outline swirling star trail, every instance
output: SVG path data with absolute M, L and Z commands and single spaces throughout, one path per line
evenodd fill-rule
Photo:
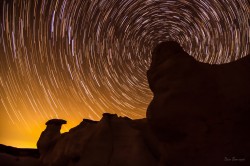
M 69 128 L 78 124 L 85 118 L 99 120 L 103 112 L 117 113 L 119 115 L 134 118 L 140 118 L 145 117 L 146 109 L 153 95 L 147 86 L 146 71 L 150 64 L 151 52 L 152 48 L 158 43 L 165 40 L 176 40 L 193 56 L 200 61 L 211 63 L 226 63 L 245 56 L 249 53 L 250 27 L 250 0 L 244 0 L 114 0 L 1 0 L 0 5 L 0 102 L 0 143 L 21 147 L 34 147 L 39 134 L 44 128 L 44 123 L 50 118 L 62 118 L 67 120 L 69 124 L 65 131 Z

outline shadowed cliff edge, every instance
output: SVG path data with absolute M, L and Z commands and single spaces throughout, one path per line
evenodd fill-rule
M 160 43 L 153 52 L 152 62 L 147 74 L 149 85 L 153 93 L 154 97 L 147 110 L 147 119 L 155 135 L 162 143 L 167 152 L 166 159 L 166 165 L 182 166 L 186 165 L 201 165 L 203 166 L 237 164 L 249 164 L 250 144 L 248 135 L 250 123 L 250 55 L 247 56 L 234 62 L 218 65 L 212 65 L 199 62 L 185 52 L 177 42 L 172 41 Z M 241 161 L 229 161 L 233 158 L 239 159 Z
M 100 121 L 95 121 L 84 119 L 79 125 L 65 133 L 60 134 L 61 125 L 66 124 L 66 120 L 56 119 L 50 120 L 46 123 L 47 127 L 42 133 L 37 143 L 40 154 L 39 158 L 40 164 L 58 166 L 103 166 L 105 165 L 112 166 L 221 166 L 238 165 L 243 166 L 250 164 L 250 143 L 248 135 L 250 123 L 249 119 L 250 115 L 250 57 L 249 55 L 234 62 L 218 65 L 212 65 L 199 62 L 185 52 L 177 42 L 169 41 L 158 44 L 153 51 L 152 62 L 147 74 L 149 85 L 154 95 L 153 99 L 148 107 L 146 119 L 133 120 L 126 117 L 118 117 L 117 115 L 105 113 Z M 1 156 L 0 152 L 0 163 L 7 162 Z

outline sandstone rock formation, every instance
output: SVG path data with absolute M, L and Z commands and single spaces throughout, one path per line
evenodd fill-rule
M 65 120 L 57 119 L 51 119 L 45 124 L 47 125 L 46 129 L 42 132 L 40 137 L 37 143 L 37 147 L 41 155 L 41 158 L 43 158 L 46 153 L 51 149 L 52 149 L 57 142 L 61 135 L 60 131 L 63 124 L 66 124 L 66 122 Z
M 38 148 L 41 154 L 40 160 L 44 165 L 61 166 L 134 166 L 225 166 L 231 165 L 248 166 L 250 159 L 249 153 L 250 145 L 248 134 L 250 123 L 249 119 L 250 109 L 250 56 L 241 59 L 227 64 L 217 65 L 212 65 L 199 62 L 185 52 L 178 43 L 172 41 L 162 43 L 154 49 L 151 66 L 147 74 L 150 88 L 155 95 L 147 110 L 147 119 L 134 120 L 124 117 L 118 117 L 117 115 L 105 113 L 99 122 L 85 119 L 77 126 L 66 133 L 60 134 L 60 129 L 62 124 L 67 122 L 63 120 L 51 120 L 47 122 L 47 128 L 42 134 L 38 142 Z
M 156 47 L 153 53 L 152 62 L 147 74 L 149 85 L 154 95 L 153 99 L 148 108 L 147 113 L 147 118 L 149 123 L 157 137 L 164 145 L 168 152 L 167 154 L 166 165 L 182 166 L 195 165 L 201 165 L 205 166 L 214 165 L 222 166 L 230 163 L 223 161 L 233 156 L 240 159 L 249 159 L 250 145 L 248 134 L 250 125 L 249 121 L 250 115 L 250 55 L 236 61 L 226 64 L 216 65 L 212 65 L 199 62 L 185 52 L 178 43 L 171 41 L 162 43 Z
M 149 149 L 150 143 L 152 148 L 156 149 L 152 137 L 147 137 L 146 126 L 146 120 L 132 120 L 128 118 L 119 117 L 116 115 L 105 113 L 102 119 L 98 122 L 84 119 L 79 125 L 72 129 L 67 133 L 62 134 L 53 147 L 41 152 L 42 157 L 41 158 L 42 162 L 47 165 L 69 165 L 102 166 L 106 165 L 111 166 L 135 166 L 139 165 L 148 166 L 157 165 L 158 161 L 157 156 L 154 156 L 154 150 Z

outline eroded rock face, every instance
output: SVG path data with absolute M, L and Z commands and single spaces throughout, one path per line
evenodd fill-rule
M 225 165 L 225 157 L 247 158 L 250 145 L 248 140 L 250 109 L 250 57 L 249 55 L 237 61 L 226 64 L 216 65 L 212 65 L 199 62 L 185 52 L 178 43 L 172 41 L 162 43 L 155 48 L 153 53 L 152 62 L 147 74 L 149 85 L 154 95 L 153 99 L 148 108 L 147 113 L 147 117 L 150 125 L 159 140 L 165 144 L 165 148 L 169 151 L 167 155 L 167 163 L 174 166 L 195 164 L 206 165 Z
M 157 143 L 153 142 L 155 138 L 150 137 L 146 141 L 147 133 L 143 131 L 146 130 L 146 120 L 135 121 L 128 118 L 119 117 L 114 114 L 104 114 L 102 119 L 98 122 L 84 119 L 80 124 L 66 133 L 62 134 L 53 147 L 48 150 L 41 159 L 43 163 L 48 165 L 83 166 L 105 166 L 103 165 L 112 166 L 139 166 L 137 165 L 150 166 L 157 165 L 159 158 L 155 157 L 154 153 L 159 153 L 147 147 L 149 146 L 153 147 Z
M 147 74 L 150 87 L 154 94 L 154 97 L 147 110 L 147 119 L 134 120 L 124 117 L 119 117 L 114 114 L 103 114 L 103 118 L 99 122 L 84 119 L 80 124 L 66 133 L 60 134 L 60 129 L 63 121 L 52 120 L 47 123 L 47 128 L 42 134 L 38 142 L 38 148 L 41 154 L 41 160 L 45 165 L 62 166 L 158 166 L 206 166 L 249 165 L 250 158 L 249 154 L 250 142 L 248 142 L 250 101 L 250 56 L 241 59 L 231 63 L 220 65 L 212 65 L 199 62 L 186 53 L 177 42 L 164 42 L 157 46 L 153 52 L 152 63 Z
M 40 153 L 41 160 L 42 159 L 43 159 L 46 154 L 49 153 L 50 150 L 54 148 L 54 147 L 61 135 L 60 131 L 63 124 L 66 124 L 66 121 L 61 119 L 52 119 L 47 122 L 46 123 L 47 127 L 46 128 L 41 134 L 39 139 L 37 143 L 37 147 Z

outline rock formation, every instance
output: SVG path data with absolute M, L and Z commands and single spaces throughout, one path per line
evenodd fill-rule
M 168 152 L 166 160 L 166 165 L 182 166 L 195 165 L 201 165 L 205 166 L 214 165 L 218 165 L 222 166 L 228 164 L 224 159 L 234 157 L 242 159 L 249 158 L 250 143 L 248 139 L 250 111 L 250 56 L 245 57 L 237 61 L 226 64 L 216 65 L 212 65 L 199 62 L 185 52 L 178 43 L 171 41 L 169 42 L 163 42 L 154 49 L 151 65 L 147 73 L 150 88 L 154 95 L 153 99 L 148 108 L 147 113 L 147 118 L 149 123 L 157 137 L 164 145 Z
M 51 119 L 45 124 L 47 125 L 46 129 L 42 132 L 40 137 L 37 143 L 37 147 L 41 155 L 41 158 L 43 158 L 45 154 L 49 152 L 49 150 L 53 148 L 53 147 L 57 142 L 61 135 L 60 131 L 63 124 L 66 124 L 66 122 L 65 120 L 57 119 Z
M 124 117 L 118 117 L 117 115 L 105 113 L 99 122 L 85 119 L 77 126 L 66 133 L 60 134 L 60 129 L 62 124 L 67 122 L 63 120 L 51 120 L 47 122 L 47 128 L 42 134 L 38 142 L 38 148 L 41 154 L 40 160 L 46 165 L 61 166 L 76 166 L 80 165 L 89 166 L 188 166 L 206 166 L 249 165 L 250 158 L 249 154 L 250 142 L 248 141 L 250 104 L 250 56 L 241 59 L 227 64 L 217 65 L 212 65 L 199 62 L 185 52 L 178 43 L 172 41 L 161 43 L 154 49 L 151 66 L 147 73 L 150 88 L 155 95 L 147 110 L 147 119 L 134 120 Z
M 98 122 L 84 119 L 79 125 L 72 129 L 67 133 L 62 134 L 54 146 L 46 151 L 41 151 L 41 159 L 44 164 L 49 165 L 72 165 L 76 166 L 80 165 L 91 166 L 101 166 L 105 165 L 114 166 L 135 166 L 139 165 L 148 166 L 157 165 L 157 157 L 153 153 L 158 153 L 160 152 L 155 152 L 148 147 L 151 143 L 151 148 L 156 149 L 152 137 L 147 137 L 146 128 L 146 119 L 142 120 L 132 120 L 128 118 L 119 117 L 114 114 L 110 114 L 104 113 L 102 119 Z

